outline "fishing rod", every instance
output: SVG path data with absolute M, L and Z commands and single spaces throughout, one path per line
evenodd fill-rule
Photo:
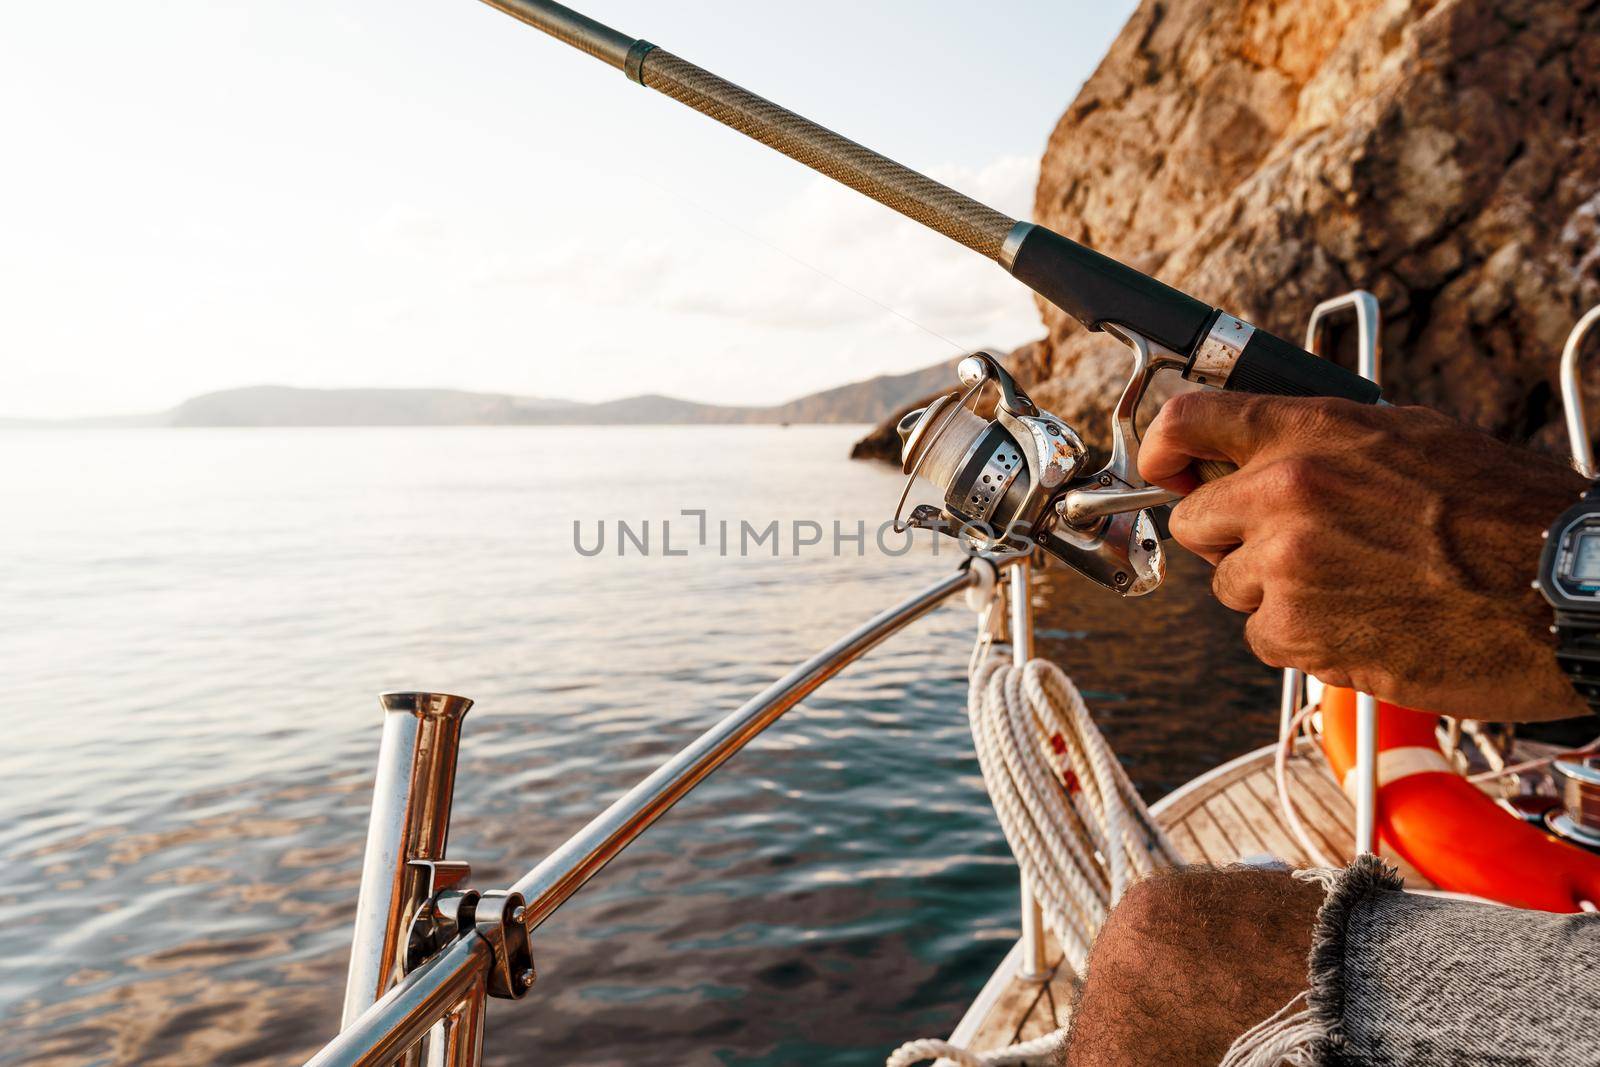
M 967 357 L 957 368 L 965 390 L 909 415 L 900 427 L 908 484 L 896 514 L 896 528 L 913 480 L 922 475 L 944 491 L 943 507 L 917 506 L 904 524 L 976 539 L 989 551 L 1041 546 L 1098 582 L 1128 596 L 1155 589 L 1165 571 L 1152 510 L 1174 498 L 1138 478 L 1134 413 L 1156 372 L 1167 370 L 1205 387 L 1264 394 L 1339 397 L 1370 404 L 1380 399 L 1377 385 L 1268 332 L 1043 226 L 1011 217 L 662 49 L 549 0 L 482 0 L 489 5 L 621 71 L 632 81 L 673 98 L 987 257 L 1091 331 L 1106 331 L 1133 348 L 1136 367 L 1114 410 L 1112 458 L 1099 470 L 1084 475 L 1088 452 L 1078 434 L 1059 418 L 1036 408 L 990 352 Z M 989 383 L 998 388 L 995 421 L 980 420 L 967 405 Z

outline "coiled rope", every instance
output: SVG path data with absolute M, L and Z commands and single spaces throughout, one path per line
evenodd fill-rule
M 1063 949 L 1065 964 L 1082 974 L 1092 941 L 1113 905 L 1132 881 L 1182 862 L 1179 853 L 1153 819 L 1091 717 L 1078 689 L 1059 667 L 1038 657 L 1018 668 L 1006 649 L 987 640 L 994 602 L 986 610 L 970 675 L 968 710 L 978 761 L 1005 837 L 1042 910 L 1045 924 Z M 996 1051 L 977 1053 L 934 1038 L 908 1042 L 889 1057 L 886 1067 L 906 1067 L 938 1057 L 961 1067 L 1009 1067 L 1052 1062 L 1065 1041 L 1065 1028 L 1039 1038 Z
M 1057 1054 L 1063 1045 L 1067 1030 L 1063 1028 L 1034 1039 L 988 1053 L 976 1053 L 945 1040 L 924 1038 L 902 1044 L 888 1059 L 885 1067 L 908 1067 L 929 1060 L 945 1061 L 958 1067 L 1033 1067 L 1058 1063 Z

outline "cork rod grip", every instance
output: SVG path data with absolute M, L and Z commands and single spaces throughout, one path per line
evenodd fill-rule
M 1197 475 L 1202 482 L 1211 482 L 1239 470 L 1234 464 L 1225 461 L 1213 460 L 1197 460 L 1193 465 Z
M 1016 220 L 866 147 L 656 46 L 641 58 L 640 82 L 746 135 L 991 259 L 998 259 L 1005 240 Z

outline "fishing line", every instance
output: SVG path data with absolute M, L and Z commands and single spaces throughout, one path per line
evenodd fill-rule
M 680 191 L 664 185 L 644 175 L 634 175 L 639 179 L 700 212 L 709 218 L 801 266 L 949 346 L 959 353 L 966 353 L 974 350 L 976 346 L 965 346 L 839 278 L 737 222 L 724 216 Z

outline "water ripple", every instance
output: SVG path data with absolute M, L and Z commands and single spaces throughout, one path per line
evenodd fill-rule
M 654 430 L 621 494 L 550 458 L 601 449 L 604 435 L 588 429 L 11 433 L 0 486 L 17 521 L 0 526 L 0 597 L 15 608 L 0 655 L 10 691 L 0 799 L 0 920 L 13 950 L 0 960 L 0 1011 L 9 1021 L 5 1063 L 298 1063 L 335 1031 L 383 690 L 427 687 L 472 695 L 450 846 L 485 888 L 511 881 L 681 745 L 845 630 L 951 568 L 953 552 L 885 557 L 579 558 L 570 545 L 572 519 L 666 517 L 704 506 L 716 517 L 881 521 L 898 487 L 887 469 L 842 461 L 852 428 L 709 427 Z M 1015 935 L 1016 881 L 972 756 L 963 696 L 972 616 L 959 604 L 937 611 L 814 694 L 688 799 L 539 931 L 540 986 L 526 1003 L 492 1006 L 489 1062 L 577 1063 L 857 1064 L 874 1062 L 906 1036 L 948 1029 Z M 1271 734 L 1272 678 L 1238 650 L 1238 623 L 1205 597 L 1201 569 L 1179 562 L 1173 588 L 1133 608 L 1058 571 L 1041 586 L 1041 645 L 1084 682 L 1138 783 L 1155 793 Z

